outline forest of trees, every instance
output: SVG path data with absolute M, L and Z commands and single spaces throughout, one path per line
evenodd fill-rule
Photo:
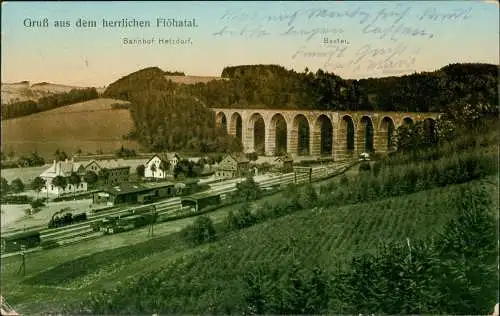
M 217 128 L 215 122 L 215 113 L 195 97 L 179 90 L 177 85 L 164 77 L 168 75 L 177 74 L 165 72 L 155 67 L 141 70 L 122 78 L 109 86 L 102 96 L 131 101 L 130 110 L 134 121 L 135 129 L 128 137 L 136 139 L 144 146 L 152 151 L 173 150 L 186 150 L 194 152 L 213 152 L 236 151 L 242 150 L 240 141 Z
M 365 110 L 425 112 L 429 111 L 446 112 L 449 108 L 458 104 L 490 104 L 496 109 L 498 104 L 498 66 L 487 64 L 451 64 L 433 72 L 419 73 L 397 77 L 375 78 L 356 80 L 345 80 L 334 74 L 319 70 L 314 73 L 306 68 L 304 72 L 298 72 L 276 65 L 254 65 L 227 67 L 223 70 L 221 76 L 230 80 L 214 80 L 207 83 L 199 83 L 190 85 L 178 84 L 166 79 L 167 75 L 185 75 L 179 72 L 166 72 L 156 67 L 143 69 L 126 76 L 111 84 L 102 96 L 132 101 L 131 110 L 136 129 L 130 135 L 152 150 L 235 151 L 241 144 L 223 131 L 216 128 L 214 114 L 209 107 L 283 108 L 337 110 Z
M 131 99 L 132 103 L 130 110 L 135 124 L 134 136 L 153 151 L 170 150 L 186 150 L 194 152 L 208 152 L 237 151 L 241 150 L 241 143 L 233 137 L 228 135 L 223 130 L 216 127 L 215 122 L 215 113 L 206 107 L 194 97 L 182 94 L 178 95 L 171 91 L 148 90 L 133 94 Z
M 325 72 L 321 69 L 314 73 L 306 69 L 301 73 L 274 65 L 261 65 L 226 67 L 221 76 L 231 80 L 218 81 L 181 87 L 187 92 L 197 97 L 210 107 L 242 107 L 291 108 L 341 110 L 367 110 L 423 112 L 434 111 L 441 112 L 449 105 L 463 99 L 472 103 L 483 103 L 498 104 L 498 66 L 487 64 L 452 64 L 433 72 L 419 73 L 397 77 L 375 78 L 356 80 L 345 80 L 335 74 Z
M 121 78 L 108 86 L 102 96 L 108 98 L 113 98 L 130 101 L 132 96 L 132 93 L 153 89 L 165 91 L 174 91 L 175 85 L 169 81 L 164 78 L 168 73 L 156 67 L 149 67 L 130 74 Z
M 39 112 L 45 111 L 72 104 L 98 98 L 98 91 L 94 88 L 86 88 L 84 89 L 73 89 L 65 93 L 60 93 L 40 98 L 37 102 L 31 100 L 25 101 L 15 102 L 7 104 L 2 104 L 1 111 L 2 119 L 8 119 L 28 115 Z

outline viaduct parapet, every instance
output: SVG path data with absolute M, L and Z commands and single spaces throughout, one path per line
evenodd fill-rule
M 420 121 L 429 122 L 429 126 L 433 127 L 435 121 L 441 113 L 425 112 L 386 112 L 364 111 L 338 111 L 270 109 L 211 108 L 216 112 L 216 124 L 226 129 L 228 133 L 241 139 L 245 153 L 258 151 L 255 132 L 257 123 L 264 126 L 264 149 L 265 155 L 272 156 L 276 154 L 278 150 L 277 145 L 292 155 L 330 156 L 336 160 L 340 160 L 364 152 L 386 153 L 393 148 L 395 132 L 399 126 Z M 281 146 L 277 141 L 277 123 L 286 127 L 286 140 L 281 139 Z

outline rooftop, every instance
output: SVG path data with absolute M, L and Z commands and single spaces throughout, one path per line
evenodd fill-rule
M 238 163 L 245 163 L 250 161 L 246 156 L 245 154 L 241 153 L 231 153 L 230 156 L 234 158 Z
M 57 161 L 57 162 L 54 160 L 53 164 L 40 175 L 42 177 L 52 177 L 61 176 L 65 177 L 70 176 L 72 172 L 77 172 L 78 170 L 82 165 L 82 163 L 76 162 L 72 160 L 67 160 L 67 159 L 64 161 Z
M 175 184 L 174 182 L 166 181 L 161 181 L 163 182 L 158 182 L 142 183 L 143 186 L 150 188 L 161 188 L 165 187 L 174 186 Z
M 102 168 L 110 169 L 125 168 L 130 168 L 130 166 L 127 166 L 125 163 L 124 159 L 112 159 L 110 160 L 93 160 L 87 163 L 85 166 L 87 166 L 92 163 L 95 162 Z
M 118 185 L 114 186 L 108 186 L 104 187 L 101 191 L 106 192 L 113 195 L 120 195 L 141 192 L 145 192 L 160 188 L 169 187 L 175 186 L 173 182 L 164 182 L 160 183 L 122 183 Z
M 187 196 L 183 197 L 180 199 L 189 200 L 200 200 L 206 198 L 212 197 L 219 196 L 222 194 L 220 193 L 216 193 L 209 191 L 202 191 L 204 192 L 200 192 Z
M 166 162 L 168 162 L 174 158 L 175 157 L 180 158 L 180 156 L 175 152 L 171 152 L 169 153 L 159 153 L 155 154 L 149 159 L 147 163 L 156 156 L 160 158 L 162 160 Z

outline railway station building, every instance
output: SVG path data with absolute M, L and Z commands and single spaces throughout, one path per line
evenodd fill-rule
M 225 198 L 225 194 L 219 194 L 208 192 L 200 192 L 181 198 L 181 202 L 183 207 L 189 206 L 193 208 L 196 212 L 201 210 L 207 207 L 217 205 L 221 203 Z
M 158 199 L 172 197 L 176 195 L 176 187 L 174 182 L 162 182 L 160 183 L 124 183 L 114 186 L 108 186 L 101 189 L 100 191 L 93 193 L 93 204 L 104 204 L 111 206 L 127 203 L 136 204 L 147 203 L 152 202 Z

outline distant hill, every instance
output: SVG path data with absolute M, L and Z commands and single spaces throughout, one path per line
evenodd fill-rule
M 40 98 L 59 93 L 63 93 L 71 91 L 73 89 L 83 89 L 89 87 L 81 87 L 66 85 L 49 83 L 45 82 L 30 84 L 30 81 L 23 81 L 16 83 L 1 83 L 1 94 L 2 104 L 7 104 L 7 103 L 31 100 L 34 101 L 38 101 Z
M 14 151 L 16 154 L 29 153 L 36 149 L 43 156 L 52 156 L 56 149 L 64 150 L 68 153 L 73 153 L 79 149 L 85 153 L 90 152 L 94 153 L 99 151 L 111 152 L 123 146 L 127 148 L 138 148 L 136 141 L 123 140 L 123 136 L 129 133 L 133 128 L 133 122 L 128 109 L 114 109 L 112 104 L 127 104 L 123 101 L 111 99 L 96 99 L 22 117 L 1 121 L 1 130 L 2 152 Z
M 209 106 L 224 107 L 248 107 L 254 105 L 272 108 L 292 108 L 338 110 L 419 111 L 423 112 L 434 111 L 444 111 L 450 104 L 464 100 L 474 103 L 483 103 L 498 104 L 498 65 L 474 63 L 470 64 L 451 64 L 435 71 L 418 73 L 398 77 L 372 78 L 356 80 L 346 80 L 332 73 L 327 73 L 320 69 L 314 72 L 307 69 L 303 72 L 297 72 L 278 65 L 244 65 L 227 67 L 223 69 L 221 76 L 232 80 L 224 82 L 210 82 L 202 87 L 186 87 L 185 90 L 195 95 Z
M 180 84 L 188 84 L 207 83 L 216 80 L 227 80 L 227 78 L 218 77 L 210 76 L 172 76 L 168 75 L 164 77 L 168 80 L 172 80 L 172 82 Z
M 473 103 L 487 103 L 493 105 L 498 105 L 499 66 L 491 64 L 471 63 L 457 64 L 459 63 L 445 66 L 435 71 L 418 73 L 396 77 L 374 78 L 349 81 L 349 83 L 358 85 L 363 92 L 369 99 L 373 108 L 381 110 L 392 110 L 399 111 L 407 109 L 411 111 L 434 111 L 445 112 L 450 105 L 462 101 Z
M 95 88 L 86 88 L 78 89 L 72 88 L 68 91 L 64 90 L 68 87 L 62 86 L 54 86 L 51 84 L 41 84 L 36 86 L 33 90 L 27 90 L 31 93 L 42 91 L 45 91 L 46 96 L 41 97 L 36 100 L 31 100 L 19 101 L 2 104 L 1 111 L 1 120 L 16 118 L 65 106 L 98 98 L 99 94 Z M 58 91 L 54 93 L 49 91 Z
M 375 78 L 356 80 L 346 80 L 337 75 L 320 70 L 313 72 L 307 69 L 303 72 L 289 70 L 279 65 L 249 65 L 233 66 L 224 68 L 220 77 L 199 77 L 167 72 L 157 67 L 150 67 L 131 73 L 110 84 L 103 94 L 106 97 L 132 101 L 132 108 L 135 127 L 134 136 L 145 146 L 155 150 L 175 149 L 180 150 L 183 146 L 206 147 L 192 140 L 193 135 L 200 135 L 199 128 L 190 117 L 185 115 L 189 107 L 197 107 L 201 103 L 204 120 L 195 120 L 201 124 L 208 124 L 212 120 L 213 112 L 207 109 L 212 107 L 306 109 L 337 110 L 350 110 L 422 112 L 444 112 L 452 105 L 460 102 L 498 104 L 498 66 L 489 64 L 451 64 L 435 71 L 419 73 L 397 77 Z M 155 91 L 156 97 L 146 98 L 145 91 Z M 134 103 L 133 99 L 136 94 L 142 94 L 141 101 Z M 160 118 L 173 119 L 168 125 Z M 187 121 L 174 121 L 175 117 L 184 119 Z M 219 150 L 227 150 L 219 145 L 215 146 Z M 179 141 L 175 141 L 174 133 Z
M 498 65 L 477 64 L 451 64 L 434 71 L 394 77 L 348 80 L 322 70 L 298 72 L 276 65 L 243 65 L 224 68 L 220 76 L 188 76 L 178 71 L 165 71 L 157 67 L 149 67 L 129 74 L 108 85 L 102 94 L 103 98 L 130 101 L 130 105 L 121 106 L 119 117 L 127 123 L 104 132 L 102 141 L 110 145 L 110 136 L 116 145 L 123 135 L 129 135 L 148 150 L 225 151 L 238 148 L 242 145 L 214 125 L 214 114 L 209 107 L 253 107 L 336 110 L 354 110 L 407 111 L 424 112 L 431 111 L 446 112 L 453 104 L 470 103 L 486 103 L 498 107 Z M 3 107 L 2 118 L 30 114 L 42 110 L 51 109 L 52 103 L 63 104 L 55 94 L 70 90 L 75 87 L 45 83 L 30 84 L 26 81 L 12 84 L 2 84 L 2 94 L 27 98 L 38 98 L 40 105 L 30 101 L 26 104 L 19 104 L 17 114 L 4 116 L 4 109 L 7 114 L 9 108 Z M 24 124 L 30 120 L 14 120 L 1 124 L 6 126 L 2 138 L 12 145 L 17 141 L 22 142 L 30 152 L 37 142 L 25 145 L 40 135 L 45 143 L 65 133 L 63 128 L 48 136 L 44 133 L 38 134 L 34 127 L 24 130 L 13 126 L 33 126 L 44 129 L 52 125 L 47 118 L 57 112 L 50 111 L 45 115 L 33 115 L 34 125 Z M 74 114 L 77 121 L 74 126 L 66 124 L 68 129 L 79 128 L 82 122 L 94 121 L 98 128 L 88 124 L 88 134 L 96 136 L 95 141 L 101 141 L 98 126 L 114 125 L 110 109 L 106 109 L 103 116 L 91 114 Z M 71 98 L 60 96 L 68 105 L 75 101 Z M 66 112 L 79 106 L 66 106 Z M 98 149 L 90 142 L 86 148 Z M 93 105 L 109 101 L 96 100 Z M 10 132 L 16 137 L 4 136 Z M 23 133 L 29 134 L 23 141 Z M 75 137 L 83 140 L 83 134 Z M 42 98 L 43 93 L 52 95 Z M 88 113 L 96 113 L 91 108 Z
M 165 79 L 168 74 L 164 71 L 157 67 L 148 67 L 132 73 L 121 78 L 109 85 L 103 93 L 103 97 L 120 99 L 125 100 L 129 100 L 133 91 L 143 91 L 147 89 L 156 89 L 167 90 L 173 87 L 173 84 L 168 84 L 172 82 Z
M 131 102 L 130 110 L 134 121 L 134 129 L 130 136 L 134 138 L 148 150 L 155 151 L 168 150 L 198 152 L 213 152 L 236 151 L 241 150 L 241 142 L 228 134 L 215 125 L 215 113 L 201 100 L 192 94 L 184 92 L 180 87 L 187 87 L 203 85 L 200 81 L 195 85 L 175 83 L 178 82 L 193 83 L 193 78 L 175 74 L 176 82 L 167 79 L 172 74 L 155 67 L 150 67 L 130 74 L 109 85 L 102 96 L 126 100 Z M 196 77 L 200 80 L 209 80 L 205 77 Z
M 130 92 L 150 88 L 157 88 L 161 90 L 168 90 L 174 88 L 175 84 L 187 85 L 204 84 L 215 81 L 227 80 L 227 78 L 212 76 L 187 76 L 181 72 L 175 72 L 165 71 L 157 67 L 149 67 L 137 71 L 125 76 L 110 84 L 103 93 L 103 96 L 108 97 L 113 97 L 123 99 L 128 99 L 130 96 Z

